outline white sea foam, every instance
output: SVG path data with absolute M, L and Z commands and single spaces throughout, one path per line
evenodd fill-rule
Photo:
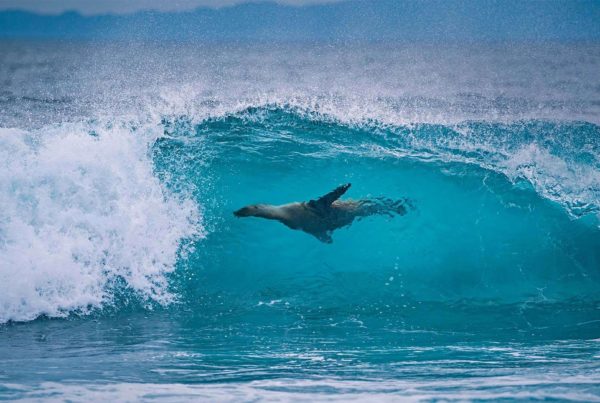
M 224 384 L 219 383 L 196 385 L 173 383 L 159 384 L 153 383 L 69 384 L 50 382 L 43 383 L 33 388 L 26 386 L 10 384 L 1 385 L 11 392 L 13 401 L 29 401 L 37 399 L 48 401 L 86 401 L 115 400 L 129 402 L 158 400 L 168 402 L 197 401 L 230 402 L 248 401 L 265 402 L 366 402 L 370 401 L 387 402 L 405 401 L 410 402 L 435 401 L 512 400 L 520 401 L 539 400 L 557 400 L 591 402 L 600 402 L 595 388 L 599 379 L 596 375 L 584 376 L 576 375 L 559 377 L 554 375 L 546 376 L 525 375 L 521 376 L 490 376 L 461 379 L 407 380 L 350 380 L 327 378 L 301 380 L 287 379 L 258 380 L 244 383 L 236 382 Z
M 511 155 L 504 163 L 507 175 L 514 179 L 521 177 L 528 180 L 542 196 L 564 205 L 571 214 L 576 217 L 594 211 L 598 214 L 600 198 L 600 172 L 592 166 L 583 164 L 571 163 L 552 154 L 547 150 L 535 143 L 525 145 L 517 152 Z
M 137 130 L 121 125 L 108 125 L 96 128 L 93 136 L 85 125 L 63 125 L 33 132 L 11 129 L 0 129 L 0 282 L 0 322 L 30 320 L 42 315 L 63 316 L 73 311 L 85 312 L 114 302 L 115 282 L 122 283 L 142 301 L 164 304 L 172 300 L 166 276 L 174 270 L 182 242 L 202 235 L 199 209 L 194 201 L 170 193 L 153 174 L 152 162 L 148 154 L 148 147 L 154 139 L 151 131 Z

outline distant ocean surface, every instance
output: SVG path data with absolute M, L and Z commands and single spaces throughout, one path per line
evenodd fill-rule
M 600 401 L 600 45 L 410 45 L 406 44 L 338 45 L 203 45 L 9 41 L 0 41 L 0 400 L 167 400 L 249 401 L 264 400 L 551 400 Z M 331 245 L 272 221 L 234 218 L 232 211 L 252 202 L 279 204 L 315 198 L 348 181 L 353 184 L 346 197 L 409 198 L 416 207 L 403 217 L 368 217 L 334 233 Z

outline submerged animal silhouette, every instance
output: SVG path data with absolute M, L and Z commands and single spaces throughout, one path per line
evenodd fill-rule
M 411 207 L 410 202 L 406 199 L 396 201 L 385 198 L 379 198 L 355 200 L 338 200 L 350 187 L 349 183 L 338 187 L 318 199 L 305 202 L 296 202 L 277 206 L 266 204 L 257 204 L 244 207 L 234 212 L 235 217 L 256 217 L 277 220 L 292 229 L 304 231 L 325 243 L 332 243 L 332 234 L 334 230 L 350 225 L 355 219 L 378 214 L 384 214 L 392 217 L 396 214 L 403 215 L 407 213 L 407 207 Z

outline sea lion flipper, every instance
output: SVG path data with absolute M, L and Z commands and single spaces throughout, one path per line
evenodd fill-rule
M 348 183 L 343 185 L 337 187 L 337 188 L 321 197 L 316 200 L 310 200 L 309 203 L 311 206 L 319 208 L 326 208 L 330 206 L 334 202 L 338 199 L 350 188 L 351 184 Z
M 319 233 L 314 233 L 313 235 L 320 241 L 324 243 L 330 244 L 333 243 L 333 240 L 330 233 L 326 232 L 323 232 Z

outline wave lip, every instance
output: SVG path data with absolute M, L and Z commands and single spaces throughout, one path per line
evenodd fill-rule
M 94 129 L 92 136 L 86 125 L 64 125 L 31 132 L 14 129 L 0 129 L 0 203 L 3 207 L 0 211 L 0 323 L 31 320 L 41 315 L 60 317 L 73 312 L 85 313 L 115 303 L 115 290 L 122 288 L 144 303 L 166 304 L 175 298 L 169 291 L 167 276 L 173 271 L 185 240 L 202 235 L 201 218 L 198 206 L 190 199 L 171 194 L 154 175 L 152 162 L 147 153 L 152 134 L 136 133 L 125 127 L 110 126 Z

